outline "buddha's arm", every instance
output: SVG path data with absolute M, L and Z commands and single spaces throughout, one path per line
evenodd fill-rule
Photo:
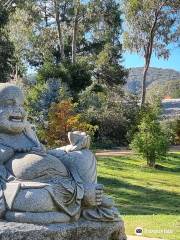
M 4 164 L 6 162 L 14 156 L 14 150 L 12 148 L 5 146 L 1 144 L 0 145 L 0 165 Z

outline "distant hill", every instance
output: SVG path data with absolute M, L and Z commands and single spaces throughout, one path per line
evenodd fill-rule
M 180 79 L 176 80 L 169 80 L 161 82 L 162 81 L 157 82 L 159 81 L 152 82 L 147 88 L 147 99 L 151 100 L 154 97 L 152 96 L 157 96 L 161 98 L 162 99 L 180 98 Z
M 162 107 L 163 111 L 162 115 L 163 119 L 170 119 L 179 118 L 180 120 L 180 99 L 166 99 L 162 101 Z
M 156 84 L 163 85 L 166 81 L 180 80 L 180 72 L 170 69 L 153 68 L 149 68 L 147 78 L 147 86 L 149 89 L 152 83 L 153 83 L 154 87 Z M 135 68 L 131 68 L 129 71 L 129 75 L 126 86 L 124 87 L 129 91 L 135 93 L 139 93 L 141 89 L 141 83 L 143 74 L 143 69 L 142 67 L 139 67 Z

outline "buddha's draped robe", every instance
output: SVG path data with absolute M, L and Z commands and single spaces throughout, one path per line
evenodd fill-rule
M 7 195 L 8 197 L 7 201 L 9 208 L 13 208 L 13 202 L 15 198 L 21 189 L 26 188 L 32 188 L 30 189 L 44 188 L 48 191 L 54 201 L 56 206 L 62 211 L 66 213 L 70 216 L 76 216 L 80 210 L 81 205 L 81 201 L 84 193 L 81 181 L 79 178 L 75 168 L 71 168 L 72 171 L 67 170 L 63 163 L 57 158 L 53 156 L 46 153 L 46 152 L 40 145 L 36 140 L 26 135 L 26 132 L 21 134 L 17 135 L 0 134 L 0 160 L 1 172 L 0 176 L 1 190 L 0 194 L 2 195 L 2 189 L 4 189 L 5 195 L 5 199 Z M 11 190 L 13 185 L 13 191 Z

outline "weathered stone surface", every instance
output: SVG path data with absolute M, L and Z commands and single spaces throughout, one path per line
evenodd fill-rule
M 90 137 L 84 132 L 77 131 L 68 133 L 70 145 L 51 150 L 48 153 L 39 141 L 33 128 L 27 120 L 27 115 L 24 108 L 24 97 L 22 91 L 17 86 L 7 83 L 2 83 L 0 86 L 0 217 L 10 222 L 38 224 L 70 223 L 78 220 L 80 216 L 88 221 L 113 222 L 119 221 L 119 212 L 114 206 L 113 200 L 103 194 L 103 185 L 97 183 L 97 176 L 96 159 L 93 153 L 89 150 L 90 142 Z
M 0 222 L 0 240 L 127 240 L 124 231 L 124 226 L 123 221 L 116 222 L 112 223 L 83 221 L 84 220 L 73 223 L 65 224 L 53 224 L 45 226 L 46 225 L 39 225 L 19 223 L 5 222 Z

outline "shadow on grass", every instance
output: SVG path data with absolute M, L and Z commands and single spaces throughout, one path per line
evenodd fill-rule
M 130 184 L 124 181 L 115 179 L 110 177 L 99 177 L 98 179 L 99 183 L 105 184 L 105 191 L 109 194 L 114 198 L 118 208 L 122 214 L 131 215 L 138 215 L 161 214 L 180 214 L 179 205 L 180 207 L 180 202 L 178 194 L 169 191 L 153 189 L 146 187 L 139 186 L 134 184 Z
M 112 170 L 116 169 L 121 170 L 126 169 L 139 168 L 141 167 L 141 170 L 149 172 L 159 170 L 157 171 L 176 172 L 180 172 L 180 155 L 178 154 L 168 154 L 166 158 L 164 157 L 160 160 L 157 161 L 156 167 L 155 169 L 147 167 L 146 162 L 145 160 L 141 159 L 142 158 L 137 155 L 135 156 L 129 156 L 131 155 L 126 156 L 116 157 L 111 157 L 101 158 L 105 160 L 104 162 L 104 166 L 108 166 L 107 167 L 112 169 Z M 165 166 L 167 164 L 172 164 L 173 162 L 173 167 Z M 142 163 L 141 166 L 139 164 Z
M 162 171 L 171 172 L 180 172 L 180 167 L 172 168 L 157 164 L 156 164 L 155 168 L 158 170 Z
M 115 169 L 122 170 L 126 168 L 133 168 L 131 167 L 137 168 L 136 159 L 132 158 L 129 156 L 123 157 L 125 156 L 120 156 L 122 157 L 106 157 L 101 158 L 101 163 L 103 159 L 104 160 L 103 162 L 104 166 L 108 167 L 108 169 L 113 169 L 111 170 Z M 129 162 L 129 161 L 134 161 L 130 163 Z
M 180 154 L 172 153 L 171 154 L 167 154 L 167 157 L 163 157 L 161 163 L 164 163 L 162 162 L 166 163 L 170 163 L 171 164 L 173 160 L 173 165 L 177 166 L 178 167 L 180 163 Z

